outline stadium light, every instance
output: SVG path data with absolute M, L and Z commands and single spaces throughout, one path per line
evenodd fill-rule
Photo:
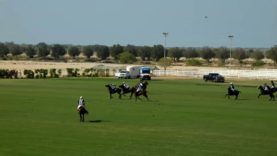
M 165 60 L 166 56 L 166 37 L 168 36 L 168 32 L 164 32 L 162 33 L 164 36 L 164 74 L 166 74 Z
M 166 37 L 168 36 L 168 32 L 164 32 L 161 34 L 163 34 L 165 38 L 164 41 L 164 58 L 165 60 L 166 52 Z
M 230 60 L 232 56 L 231 52 L 232 54 L 232 40 L 234 36 L 233 35 L 229 35 L 228 37 L 230 40 L 230 54 L 229 56 Z

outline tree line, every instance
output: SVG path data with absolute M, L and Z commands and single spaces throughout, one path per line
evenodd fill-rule
M 158 61 L 165 56 L 164 54 L 173 61 L 177 62 L 183 57 L 188 58 L 196 58 L 200 57 L 208 61 L 212 58 L 218 58 L 216 59 L 227 60 L 230 56 L 230 49 L 226 47 L 213 48 L 209 47 L 196 48 L 178 47 L 173 47 L 165 49 L 163 45 L 143 46 L 128 45 L 124 46 L 117 44 L 112 46 L 98 45 L 78 45 L 56 44 L 49 44 L 42 42 L 35 45 L 29 44 L 18 44 L 11 42 L 0 42 L 0 59 L 4 60 L 9 59 L 13 59 L 19 56 L 24 53 L 30 60 L 35 58 L 43 60 L 51 59 L 56 60 L 62 60 L 67 53 L 71 57 L 69 58 L 75 59 L 82 53 L 85 57 L 87 61 L 91 61 L 93 55 L 95 54 L 98 60 L 106 60 L 112 56 L 113 60 L 122 63 L 131 63 L 136 62 L 138 57 L 143 61 Z M 256 60 L 260 60 L 266 57 L 272 59 L 276 64 L 277 60 L 277 45 L 265 51 L 259 49 L 255 49 L 235 48 L 231 49 L 231 57 L 238 60 L 242 60 L 248 58 L 252 58 Z

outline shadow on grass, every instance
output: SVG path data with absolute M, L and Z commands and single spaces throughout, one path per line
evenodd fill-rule
M 106 120 L 105 121 L 103 120 L 90 120 L 87 122 L 94 123 L 98 123 L 107 122 L 111 122 Z

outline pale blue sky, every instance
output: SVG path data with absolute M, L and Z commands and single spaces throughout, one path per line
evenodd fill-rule
M 141 45 L 147 45 L 164 44 L 164 38 L 161 32 L 169 32 L 167 39 L 167 46 L 172 47 L 201 47 L 205 46 L 216 47 L 224 46 L 229 47 L 230 41 L 227 36 L 230 34 L 234 35 L 233 43 L 234 47 L 269 48 L 277 44 L 277 0 L 0 0 L 0 42 L 11 41 L 18 43 L 27 43 L 36 44 L 39 42 L 67 44 L 101 44 L 109 46 L 115 44 L 128 45 L 126 44 Z

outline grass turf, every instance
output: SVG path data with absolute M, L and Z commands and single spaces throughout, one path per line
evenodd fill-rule
M 264 96 L 257 100 L 258 91 L 256 86 L 263 82 L 251 81 L 234 82 L 242 92 L 238 100 L 223 98 L 228 84 L 207 83 L 200 80 L 155 80 L 149 81 L 149 92 L 150 102 L 144 99 L 136 101 L 128 99 L 128 95 L 119 100 L 116 94 L 113 99 L 109 99 L 107 89 L 103 86 L 108 83 L 120 84 L 123 80 L 110 79 L 49 79 L 29 80 L 25 79 L 13 80 L 0 80 L 0 156 L 32 156 L 66 155 L 71 156 L 93 155 L 110 156 L 118 155 L 139 156 L 148 155 L 155 156 L 179 155 L 202 156 L 222 156 L 249 156 L 262 155 L 273 156 L 277 155 L 277 101 L 268 101 L 269 97 Z M 89 112 L 85 123 L 80 123 L 76 110 L 76 104 L 80 94 L 85 98 Z M 132 86 L 139 80 L 125 80 Z

